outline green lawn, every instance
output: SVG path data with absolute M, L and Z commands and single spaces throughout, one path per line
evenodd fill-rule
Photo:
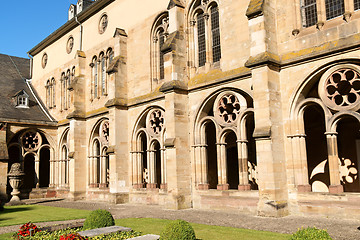
M 241 239 L 252 240 L 288 240 L 290 235 L 286 234 L 282 234 L 270 232 L 251 230 L 235 228 L 228 227 L 214 226 L 199 224 L 191 223 L 195 231 L 197 239 L 208 240 L 237 240 Z M 136 231 L 140 231 L 145 234 L 156 234 L 160 235 L 165 226 L 171 221 L 169 220 L 158 219 L 142 218 L 131 218 L 127 219 L 116 219 L 116 225 L 120 225 L 122 226 L 129 227 Z
M 0 213 L 0 227 L 21 224 L 23 224 L 30 221 L 33 222 L 58 221 L 76 219 L 86 218 L 90 211 L 86 210 L 71 209 L 54 207 L 45 206 L 37 205 L 20 205 L 22 206 L 5 207 L 4 211 Z
M 56 221 L 75 219 L 86 218 L 90 211 L 73 209 L 60 208 L 36 205 L 22 205 L 24 206 L 6 207 L 4 211 L 0 213 L 0 227 L 25 223 L 30 221 L 33 222 Z M 214 226 L 191 223 L 195 231 L 197 238 L 203 240 L 236 240 L 240 239 L 253 240 L 285 240 L 289 238 L 289 235 L 270 232 L 251 230 L 226 227 Z M 129 218 L 127 219 L 116 219 L 116 225 L 129 227 L 136 231 L 140 231 L 145 234 L 160 234 L 164 228 L 170 221 L 170 220 L 144 218 Z M 12 233 L 0 235 L 0 240 L 11 239 Z

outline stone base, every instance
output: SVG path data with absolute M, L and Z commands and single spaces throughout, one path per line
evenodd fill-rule
M 148 183 L 146 186 L 147 189 L 156 189 L 157 188 L 157 184 L 155 183 Z
M 167 189 L 167 184 L 161 184 L 160 187 L 160 189 L 165 190 Z
M 243 185 L 238 185 L 238 190 L 241 191 L 247 191 L 251 190 L 251 185 L 250 184 L 247 184 Z
M 342 185 L 330 185 L 329 188 L 329 193 L 335 194 L 339 194 L 344 192 L 344 190 Z
M 108 188 L 108 184 L 104 183 L 105 184 L 99 184 L 99 188 L 104 189 Z
M 198 190 L 208 190 L 209 188 L 209 184 L 198 184 Z
M 223 184 L 221 185 L 217 185 L 217 190 L 229 190 L 229 184 Z
M 88 187 L 93 188 L 98 188 L 99 184 L 95 183 L 92 183 L 88 185 L 90 186 Z
M 141 183 L 142 184 L 133 184 L 133 187 L 134 189 L 138 189 L 145 188 L 145 184 Z
M 297 188 L 299 193 L 311 192 L 311 186 L 309 185 L 298 185 Z

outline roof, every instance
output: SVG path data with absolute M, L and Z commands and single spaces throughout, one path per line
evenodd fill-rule
M 43 124 L 56 122 L 49 114 L 29 82 L 28 84 L 26 80 L 30 78 L 30 60 L 28 59 L 16 57 L 0 54 L 0 121 L 7 122 L 18 122 L 39 123 Z M 16 98 L 16 94 L 23 90 L 29 95 L 29 108 L 16 108 L 16 102 L 14 98 Z

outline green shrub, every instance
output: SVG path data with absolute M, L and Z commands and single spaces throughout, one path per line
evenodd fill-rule
M 326 230 L 321 230 L 314 227 L 309 227 L 305 229 L 304 228 L 300 229 L 291 236 L 290 240 L 315 240 L 313 239 L 320 240 L 332 240 L 332 239 Z
M 114 219 L 111 214 L 111 213 L 106 210 L 98 209 L 99 210 L 92 211 L 88 217 L 86 219 L 83 226 L 85 230 L 86 229 L 92 229 L 106 227 L 115 225 L 115 223 Z
M 160 240 L 196 240 L 194 229 L 192 227 L 188 222 L 181 220 L 175 220 L 166 226 L 164 230 L 161 234 Z

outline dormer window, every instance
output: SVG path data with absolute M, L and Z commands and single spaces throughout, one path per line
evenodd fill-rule
M 28 108 L 29 106 L 29 100 L 28 102 L 29 95 L 23 90 L 22 90 L 16 94 L 15 95 L 14 97 L 16 98 L 16 108 Z
M 74 19 L 74 17 L 76 13 L 76 5 L 72 4 L 71 4 L 69 8 L 68 15 L 68 20 L 71 20 L 73 17 Z

